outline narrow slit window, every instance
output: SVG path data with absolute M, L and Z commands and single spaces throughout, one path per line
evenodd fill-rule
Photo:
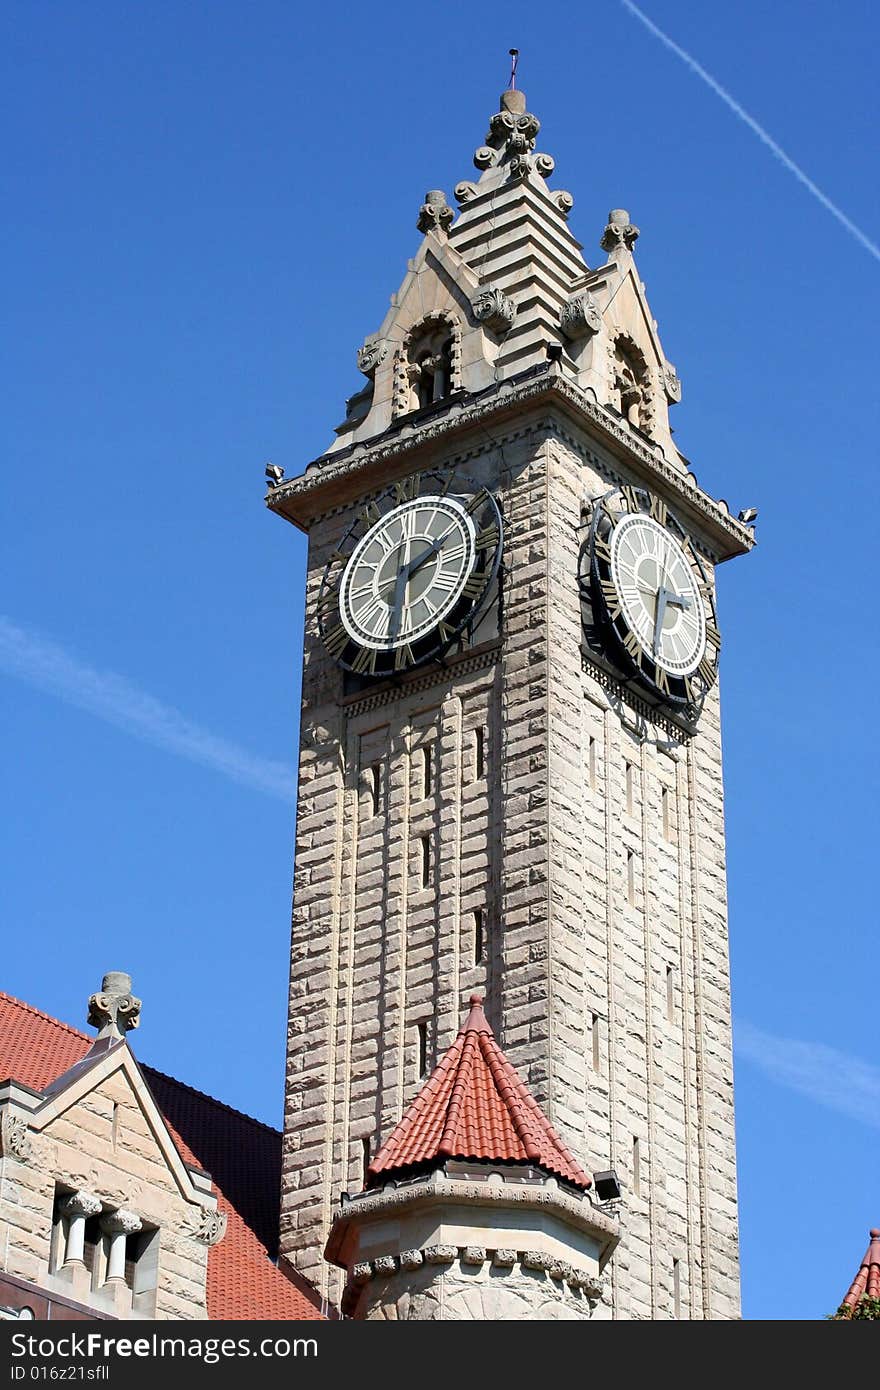
M 481 726 L 474 729 L 474 756 L 475 780 L 481 780 L 485 775 L 485 731 Z
M 592 1013 L 591 1022 L 592 1065 L 594 1072 L 599 1073 L 601 1069 L 601 1016 L 597 1013 Z
M 432 787 L 432 751 L 429 745 L 422 748 L 422 793 L 424 799 L 431 795 Z
M 636 900 L 635 854 L 633 850 L 626 850 L 626 888 L 627 900 L 630 905 L 634 905 Z
M 421 852 L 421 882 L 422 888 L 426 888 L 430 886 L 431 878 L 431 847 L 429 835 L 423 835 L 420 840 Z
M 674 1022 L 675 1016 L 675 967 L 671 965 L 667 965 L 666 970 L 666 1003 L 667 1019 L 670 1023 Z
M 119 1133 L 119 1123 L 120 1107 L 119 1102 L 114 1101 L 112 1107 L 111 1134 L 111 1145 L 114 1152 L 117 1148 Z
M 672 793 L 668 787 L 663 786 L 661 790 L 661 804 L 662 832 L 665 839 L 671 839 L 672 823 L 672 809 L 671 805 L 672 797 Z
M 371 800 L 371 812 L 373 816 L 378 816 L 380 809 L 381 785 L 381 766 L 377 763 L 371 766 L 369 770 L 369 784 Z
M 363 1137 L 361 1141 L 362 1149 L 362 1183 L 365 1188 L 367 1184 L 371 1155 L 370 1152 L 370 1141 L 368 1137 Z
M 485 946 L 484 935 L 484 914 L 482 909 L 477 909 L 474 913 L 474 964 L 478 965 L 482 963 L 484 959 Z
M 428 1026 L 426 1022 L 420 1022 L 417 1027 L 418 1038 L 417 1042 L 418 1046 L 418 1078 L 422 1079 L 427 1076 L 428 1062 Z
M 597 783 L 597 749 L 595 737 L 590 736 L 588 741 L 587 758 L 588 781 L 590 789 L 595 790 Z
M 632 1148 L 632 1168 L 633 1190 L 635 1196 L 639 1197 L 641 1194 L 641 1167 L 640 1144 L 638 1137 L 633 1137 Z
M 635 797 L 635 773 L 633 765 L 626 761 L 625 768 L 625 786 L 626 808 L 628 814 L 633 814 Z
M 679 1259 L 673 1259 L 672 1281 L 673 1285 L 673 1306 L 674 1318 L 679 1319 L 681 1316 L 681 1293 L 680 1270 L 680 1263 Z

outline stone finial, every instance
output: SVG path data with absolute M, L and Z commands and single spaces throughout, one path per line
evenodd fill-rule
M 425 201 L 420 210 L 417 222 L 417 227 L 421 232 L 426 233 L 431 230 L 445 234 L 448 230 L 454 218 L 454 213 L 448 205 L 445 193 L 441 190 L 428 190 L 425 196 Z
M 91 995 L 89 1001 L 88 1023 L 99 1029 L 98 1038 L 122 1039 L 124 1033 L 139 1026 L 141 1001 L 132 994 L 131 978 L 127 973 L 115 971 L 104 975 L 100 992 Z
M 609 212 L 607 224 L 600 243 L 601 247 L 610 255 L 620 248 L 631 250 L 640 233 L 638 228 L 630 222 L 629 212 L 624 209 L 613 209 Z
M 533 171 L 546 180 L 553 173 L 554 161 L 550 155 L 534 153 L 536 138 L 540 130 L 540 121 L 526 109 L 526 98 L 521 90 L 512 87 L 501 94 L 499 109 L 491 118 L 485 144 L 474 153 L 474 163 L 478 169 L 485 170 L 497 165 L 505 165 L 509 176 L 514 182 L 526 180 Z

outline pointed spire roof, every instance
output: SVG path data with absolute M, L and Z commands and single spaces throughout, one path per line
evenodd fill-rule
M 874 1228 L 869 1231 L 869 1245 L 855 1278 L 843 1300 L 842 1307 L 853 1309 L 857 1306 L 862 1297 L 880 1298 L 880 1229 Z
M 498 1045 L 484 1013 L 480 995 L 472 995 L 469 1014 L 459 1034 L 369 1166 L 366 1186 L 376 1186 L 394 1175 L 429 1170 L 451 1159 L 503 1164 L 518 1163 L 533 1165 L 583 1191 L 591 1186 L 591 1179 L 569 1152 Z

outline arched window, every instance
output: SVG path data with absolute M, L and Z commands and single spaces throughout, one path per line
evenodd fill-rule
M 453 317 L 444 313 L 430 316 L 415 326 L 407 336 L 398 355 L 398 365 L 395 415 L 400 415 L 436 404 L 450 395 L 460 384 L 460 329 Z

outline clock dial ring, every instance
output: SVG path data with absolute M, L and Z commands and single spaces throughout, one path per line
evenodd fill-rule
M 611 574 L 626 621 L 653 662 L 671 675 L 685 677 L 696 671 L 706 650 L 706 615 L 702 596 L 685 553 L 666 528 L 649 516 L 630 514 L 614 526 L 611 541 Z

